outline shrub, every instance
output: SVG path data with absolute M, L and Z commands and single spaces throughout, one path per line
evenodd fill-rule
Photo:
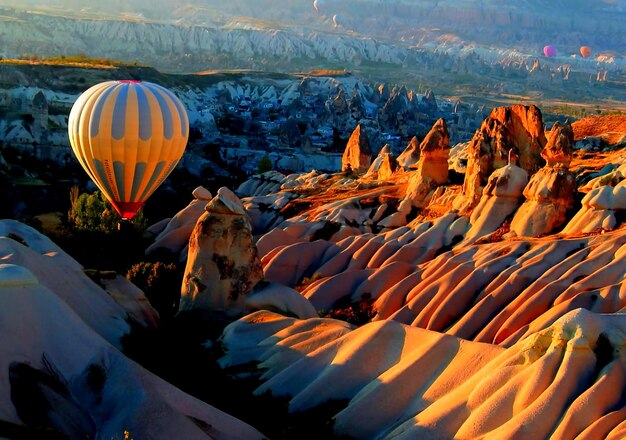
M 68 215 L 68 220 L 70 225 L 78 230 L 84 230 L 98 232 L 110 232 L 116 230 L 121 221 L 121 217 L 99 190 L 91 194 L 84 193 L 80 195 L 78 187 L 73 186 L 70 191 L 70 201 L 71 205 Z M 145 230 L 146 220 L 140 210 L 132 221 L 133 229 L 138 230 Z
M 178 309 L 182 279 L 182 273 L 175 263 L 149 262 L 141 262 L 132 266 L 126 276 L 127 279 L 144 291 L 145 295 L 152 305 L 159 313 L 162 320 L 166 320 L 174 316 Z
M 272 164 L 271 160 L 267 154 L 265 154 L 259 161 L 257 168 L 258 174 L 262 174 L 268 171 L 272 170 Z
M 376 311 L 373 306 L 374 301 L 368 293 L 362 295 L 361 299 L 355 302 L 351 302 L 349 297 L 339 300 L 337 304 L 326 314 L 322 314 L 322 317 L 325 317 L 342 320 L 357 326 L 361 326 L 370 322 L 372 318 L 376 315 Z

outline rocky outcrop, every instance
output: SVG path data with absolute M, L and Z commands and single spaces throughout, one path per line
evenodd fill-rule
M 429 89 L 426 92 L 420 104 L 420 109 L 426 113 L 430 115 L 435 115 L 438 109 L 436 98 L 433 91 Z
M 98 438 L 115 439 L 130 438 L 158 439 L 263 439 L 263 435 L 252 427 L 184 392 L 124 355 L 122 348 L 128 348 L 129 333 L 150 322 L 149 329 L 155 330 L 158 317 L 141 291 L 124 278 L 107 276 L 103 288 L 86 276 L 78 263 L 38 232 L 27 226 L 14 221 L 2 220 L 0 226 L 0 330 L 3 336 L 0 340 L 0 390 L 1 438 L 41 438 L 73 439 Z
M 448 182 L 448 162 L 450 147 L 450 140 L 449 135 L 445 121 L 440 118 L 435 123 L 420 145 L 420 159 L 418 165 L 418 172 L 423 176 L 429 178 L 438 185 L 441 185 Z
M 449 140 L 449 136 L 446 124 L 443 119 L 438 119 L 420 145 L 420 158 L 417 165 L 417 169 L 410 179 L 406 194 L 405 199 L 410 200 L 413 206 L 422 207 L 427 199 L 428 194 L 437 186 L 444 184 L 448 181 L 448 160 L 450 149 Z
M 386 144 L 372 163 L 364 177 L 371 178 L 375 178 L 382 181 L 389 179 L 394 174 L 398 168 L 397 160 L 394 157 L 388 144 Z
M 588 233 L 615 229 L 619 224 L 618 218 L 622 216 L 617 213 L 626 211 L 626 180 L 621 180 L 618 184 L 613 187 L 608 185 L 597 187 L 588 192 L 583 199 L 581 208 L 568 223 L 564 228 L 562 232 L 566 234 L 579 233 Z
M 395 174 L 399 167 L 397 161 L 392 154 L 386 154 L 383 159 L 378 170 L 378 177 L 377 175 L 379 181 L 384 181 L 389 179 Z
M 420 150 L 419 143 L 418 139 L 414 135 L 403 152 L 397 157 L 398 164 L 406 169 L 410 168 L 413 165 L 417 164 L 420 157 Z
M 548 164 L 532 176 L 523 193 L 526 200 L 518 210 L 511 223 L 511 230 L 519 236 L 530 236 L 534 237 L 552 232 L 566 222 L 566 212 L 573 206 L 576 189 L 576 179 L 573 173 L 568 170 L 572 157 L 573 133 L 570 123 L 563 125 L 556 122 L 549 134 L 547 144 L 541 154 Z
M 212 197 L 211 192 L 200 186 L 195 189 L 192 193 L 194 200 L 165 224 L 163 229 L 158 231 L 159 225 L 163 225 L 162 221 L 150 227 L 149 232 L 157 233 L 154 242 L 146 249 L 145 253 L 149 255 L 156 252 L 160 249 L 164 249 L 172 253 L 180 255 L 180 260 L 185 261 L 187 257 L 187 246 L 192 232 L 198 219 L 204 211 L 207 203 Z
M 115 347 L 121 348 L 123 339 L 131 332 L 130 321 L 143 328 L 156 328 L 159 318 L 157 313 L 140 290 L 126 279 L 114 273 L 107 273 L 105 277 L 98 272 L 93 273 L 94 278 L 99 279 L 98 283 L 84 273 L 83 267 L 48 238 L 33 228 L 15 220 L 0 220 L 0 268 L 5 268 L 0 277 L 0 291 L 3 297 L 13 288 L 18 296 L 28 294 L 20 286 L 25 280 L 15 281 L 8 275 L 14 271 L 27 274 L 28 285 L 37 291 L 34 295 L 39 297 L 44 302 L 53 297 L 66 308 L 68 313 L 80 320 L 83 326 L 88 326 Z M 0 329 L 4 323 L 0 319 Z M 1 338 L 9 341 L 13 338 Z
M 342 171 L 351 170 L 358 173 L 362 173 L 368 170 L 371 162 L 371 157 L 372 153 L 368 138 L 364 130 L 361 129 L 361 125 L 358 125 L 351 135 L 349 139 L 342 157 Z
M 564 124 L 556 122 L 548 135 L 547 143 L 541 155 L 546 162 L 548 167 L 557 168 L 568 168 L 572 160 L 574 139 L 574 133 L 571 124 L 568 122 Z
M 321 319 L 298 320 L 265 311 L 254 313 L 227 327 L 222 335 L 226 354 L 219 362 L 224 367 L 240 367 L 263 363 L 263 369 L 245 369 L 248 373 L 260 378 L 262 383 L 254 393 L 284 396 L 292 412 L 310 410 L 332 401 L 346 401 L 338 412 L 328 412 L 336 436 L 348 435 L 355 439 L 509 438 L 622 438 L 624 426 L 624 358 L 620 354 L 626 328 L 623 315 L 595 313 L 578 309 L 551 320 L 536 332 L 505 348 L 465 340 L 433 331 L 411 328 L 392 321 L 373 322 L 354 328 L 339 320 Z
M 240 201 L 230 190 L 222 186 L 214 198 L 206 205 L 205 212 L 198 220 L 189 241 L 189 254 L 183 281 L 180 311 L 189 311 L 193 310 L 219 312 L 229 316 L 236 316 L 243 313 L 246 296 L 263 276 L 261 265 L 256 248 L 252 241 L 251 225 Z
M 465 237 L 466 242 L 471 243 L 496 231 L 508 217 L 512 215 L 521 204 L 523 191 L 528 182 L 528 174 L 521 168 L 512 163 L 505 167 L 495 170 L 490 177 L 479 203 L 473 211 L 470 220 L 470 228 Z
M 483 123 L 470 142 L 468 149 L 468 161 L 466 174 L 462 190 L 462 196 L 455 202 L 455 208 L 463 211 L 472 209 L 479 201 L 488 178 L 493 171 L 506 165 L 508 161 L 509 151 L 513 150 L 519 158 L 518 165 L 530 175 L 534 174 L 543 166 L 544 162 L 540 155 L 547 142 L 544 132 L 544 127 L 540 110 L 535 106 L 514 105 L 516 106 L 495 108 Z

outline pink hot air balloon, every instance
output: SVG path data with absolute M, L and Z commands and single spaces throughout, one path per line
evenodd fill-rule
M 552 57 L 556 56 L 556 49 L 555 47 L 551 45 L 548 45 L 543 48 L 543 54 L 547 57 Z

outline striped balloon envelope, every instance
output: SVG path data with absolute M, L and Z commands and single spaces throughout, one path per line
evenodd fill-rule
M 68 122 L 68 133 L 71 146 L 78 160 L 90 177 L 124 219 L 131 219 L 149 197 L 174 169 L 184 152 L 188 140 L 189 126 L 188 116 L 181 101 L 170 91 L 156 84 L 132 80 L 102 82 L 88 89 L 78 98 L 71 110 Z

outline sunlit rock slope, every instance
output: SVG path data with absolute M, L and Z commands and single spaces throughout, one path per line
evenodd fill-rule
M 401 170 L 380 180 L 375 173 L 309 174 L 280 177 L 277 173 L 254 177 L 239 189 L 251 217 L 266 281 L 298 290 L 322 315 L 353 318 L 354 325 L 327 318 L 300 320 L 266 312 L 256 312 L 228 326 L 221 337 L 226 353 L 221 362 L 226 370 L 253 372 L 259 380 L 258 392 L 288 397 L 290 411 L 301 412 L 333 401 L 335 433 L 360 438 L 544 438 L 567 439 L 622 438 L 626 429 L 624 336 L 626 328 L 626 264 L 623 257 L 626 243 L 622 201 L 624 145 L 606 141 L 592 153 L 578 149 L 587 142 L 568 125 L 557 124 L 545 133 L 538 108 L 495 109 L 475 138 L 459 148 L 476 147 L 475 177 L 449 175 L 427 190 L 419 207 L 404 203 L 419 166 Z M 519 159 L 533 146 L 533 160 Z
M 624 398 L 626 358 L 623 349 L 626 333 L 626 319 L 621 314 L 597 314 L 580 309 L 566 314 L 549 326 L 519 341 L 507 348 L 469 341 L 427 330 L 413 328 L 391 321 L 370 323 L 358 328 L 349 328 L 341 321 L 318 319 L 301 321 L 268 312 L 257 312 L 228 326 L 222 335 L 227 354 L 220 360 L 225 369 L 256 361 L 261 384 L 255 393 L 267 392 L 288 398 L 290 412 L 304 411 L 325 402 L 338 401 L 340 408 L 333 416 L 335 433 L 368 440 L 374 438 L 429 439 L 473 438 L 566 439 L 623 438 L 626 428 Z

